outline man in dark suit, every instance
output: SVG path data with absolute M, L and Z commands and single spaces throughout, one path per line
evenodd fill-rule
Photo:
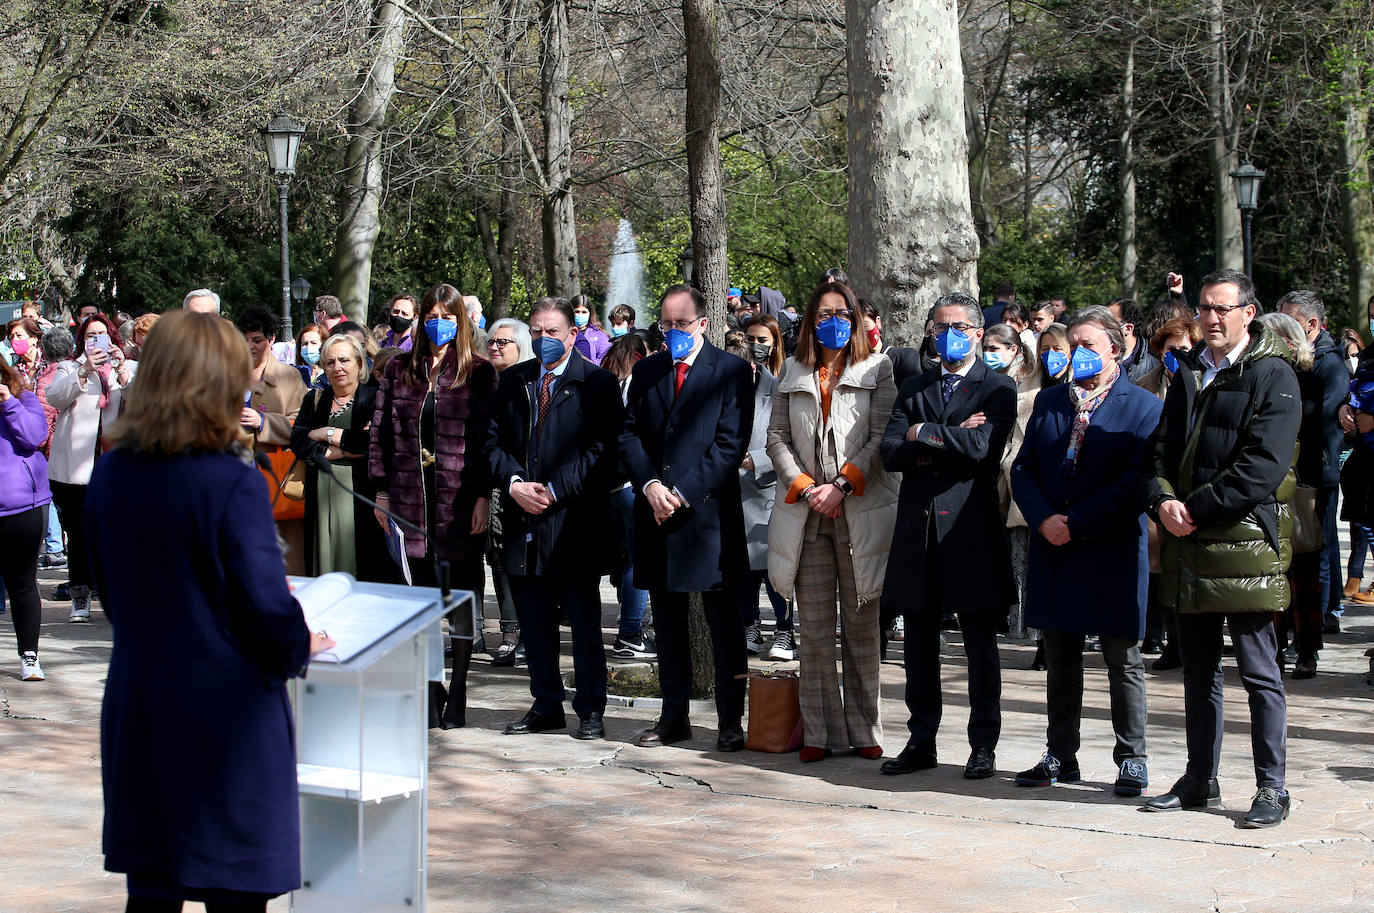
M 975 297 L 957 292 L 940 297 L 931 312 L 941 365 L 903 383 L 881 446 L 884 468 L 903 473 L 896 527 L 884 587 L 884 602 L 906 614 L 905 653 L 909 743 L 897 757 L 884 763 L 882 773 L 901 774 L 937 766 L 935 740 L 941 717 L 940 622 L 944 612 L 957 611 L 968 661 L 970 713 L 968 733 L 972 751 L 963 776 L 981 779 L 995 774 L 995 748 L 1000 732 L 1000 666 L 995 631 L 1016 597 L 997 484 L 999 463 L 1016 418 L 1016 385 L 1011 379 L 988 370 L 979 357 L 984 318 Z
M 752 429 L 754 388 L 749 364 L 712 346 L 704 337 L 707 322 L 702 294 L 687 285 L 669 287 L 661 301 L 661 322 L 668 350 L 646 357 L 634 367 L 628 393 L 625 428 L 621 438 L 623 458 L 635 491 L 635 586 L 651 590 L 658 643 L 662 714 L 655 726 L 638 737 L 635 744 L 651 748 L 692 738 L 688 712 L 692 674 L 687 619 L 689 594 L 699 592 L 711 630 L 720 751 L 737 751 L 745 746 L 741 724 L 745 684 L 735 677 L 747 671 L 743 625 L 734 590 L 747 580 L 748 565 L 738 469 L 745 456 Z
M 544 298 L 534 303 L 529 321 L 536 357 L 503 371 L 493 407 L 492 431 L 486 449 L 496 483 L 507 492 L 501 501 L 499 559 L 509 579 L 526 651 L 533 705 L 523 718 L 506 726 L 507 735 L 564 729 L 564 687 L 559 671 L 558 605 L 566 613 L 572 633 L 576 689 L 573 706 L 581 722 L 573 737 L 589 740 L 604 737 L 603 714 L 606 702 L 606 666 L 601 634 L 598 552 L 594 545 L 609 539 L 607 496 L 616 460 L 617 440 L 623 425 L 623 411 L 615 375 L 592 364 L 572 347 L 577 334 L 572 308 L 565 298 Z

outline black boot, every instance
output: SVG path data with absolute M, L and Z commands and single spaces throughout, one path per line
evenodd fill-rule
M 1029 669 L 1035 671 L 1045 671 L 1047 667 L 1046 660 L 1044 643 L 1043 638 L 1037 638 L 1036 645 L 1036 652 Z
M 467 679 L 473 648 L 472 641 L 455 638 L 452 642 L 452 663 L 447 704 L 444 711 L 440 725 L 445 730 L 465 727 L 466 695 Z
M 447 692 L 442 682 L 430 682 L 428 689 L 428 729 L 442 728 L 442 720 L 447 698 Z

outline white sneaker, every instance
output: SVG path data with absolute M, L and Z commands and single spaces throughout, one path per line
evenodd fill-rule
M 70 623 L 90 623 L 90 613 L 89 600 L 83 604 L 73 604 L 68 619 Z
M 795 649 L 793 639 L 793 634 L 791 630 L 776 631 L 769 654 L 769 659 L 775 660 L 790 661 L 795 658 Z
M 37 653 L 32 651 L 21 654 L 21 681 L 44 681 L 45 677 L 38 660 Z
M 758 655 L 764 653 L 764 643 L 762 638 L 760 625 L 756 623 L 747 627 L 745 631 L 746 648 L 749 654 Z
M 899 642 L 904 641 L 904 615 L 898 615 L 894 621 L 889 639 L 894 642 Z

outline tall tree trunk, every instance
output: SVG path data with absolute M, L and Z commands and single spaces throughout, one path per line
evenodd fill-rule
M 723 345 L 726 326 L 728 269 L 724 178 L 718 139 L 721 86 L 717 10 L 715 0 L 682 0 L 686 54 L 686 148 L 688 168 L 688 194 L 694 258 L 693 284 L 703 293 L 707 304 L 708 336 L 715 345 Z M 693 671 L 693 695 L 707 697 L 714 689 L 714 667 L 709 629 L 699 595 L 693 594 L 689 603 L 689 631 Z
M 981 243 L 986 244 L 992 240 L 994 229 L 991 209 L 986 198 L 990 182 L 989 141 L 976 88 L 972 83 L 965 82 L 964 107 L 966 134 L 969 145 L 968 161 L 971 214 Z
M 1134 152 L 1135 104 L 1134 74 L 1136 39 L 1131 39 L 1128 43 L 1123 75 L 1121 95 L 1121 130 L 1119 138 L 1119 182 L 1120 204 L 1119 241 L 1119 274 L 1122 298 L 1136 299 L 1137 294 L 1137 267 L 1138 263 L 1136 201 L 1136 165 Z
M 955 289 L 977 293 L 976 261 L 980 247 L 971 216 L 959 37 L 954 0 L 911 0 L 898 4 L 875 0 L 846 0 L 848 58 L 849 272 L 857 290 L 886 310 L 884 329 L 890 343 L 907 344 L 920 339 L 926 314 L 938 295 Z
M 513 114 L 508 108 L 501 118 L 501 136 L 500 189 L 494 211 L 489 198 L 480 200 L 477 209 L 477 223 L 486 261 L 491 275 L 491 296 L 489 312 L 493 320 L 509 316 L 511 291 L 513 286 L 516 206 L 516 189 L 521 173 L 521 149 Z M 500 76 L 509 95 L 513 89 L 513 60 L 518 40 L 515 15 L 515 2 L 508 0 L 502 4 L 502 68 Z
M 724 178 L 718 138 L 721 84 L 716 0 L 683 0 L 684 29 L 686 44 L 686 146 L 688 169 L 688 192 L 694 258 L 694 285 L 704 294 L 708 309 L 710 337 L 715 344 L 722 345 L 725 331 L 728 267 Z
M 1351 322 L 1367 335 L 1369 331 L 1368 306 L 1374 294 L 1374 200 L 1371 196 L 1374 174 L 1371 170 L 1369 127 L 1370 87 L 1362 84 L 1361 69 L 1368 57 L 1351 53 L 1345 60 L 1340 77 L 1343 120 L 1340 141 L 1341 172 L 1340 198 L 1346 250 Z
M 1213 127 L 1211 157 L 1214 185 L 1216 267 L 1239 270 L 1243 268 L 1243 246 L 1241 234 L 1241 221 L 1232 173 L 1239 165 L 1237 154 L 1238 120 L 1233 104 L 1233 89 L 1228 59 L 1223 0 L 1209 0 L 1206 12 L 1208 29 L 1208 63 L 1207 96 Z
M 389 0 L 378 0 L 374 8 L 372 29 L 377 43 L 377 51 L 350 112 L 350 138 L 345 158 L 344 181 L 340 195 L 340 223 L 336 232 L 333 271 L 334 287 L 346 313 L 355 321 L 367 326 L 373 250 L 380 230 L 379 206 L 383 188 L 381 144 L 386 111 L 395 88 L 395 68 L 404 45 L 404 13 Z
M 570 297 L 580 293 L 579 265 L 575 215 L 571 186 L 571 136 L 572 116 L 569 85 L 569 27 L 566 0 L 543 0 L 541 7 L 541 85 L 543 112 L 545 169 L 548 185 L 543 204 L 542 218 L 546 289 L 549 296 Z

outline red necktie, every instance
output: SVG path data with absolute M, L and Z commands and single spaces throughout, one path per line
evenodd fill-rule
M 539 394 L 538 407 L 538 417 L 536 431 L 540 433 L 548 411 L 551 397 L 550 392 L 555 376 L 552 372 L 547 372 L 542 380 Z
M 675 398 L 677 397 L 685 381 L 686 376 L 689 370 L 689 366 L 687 362 L 678 362 L 675 366 L 676 371 L 675 386 Z

